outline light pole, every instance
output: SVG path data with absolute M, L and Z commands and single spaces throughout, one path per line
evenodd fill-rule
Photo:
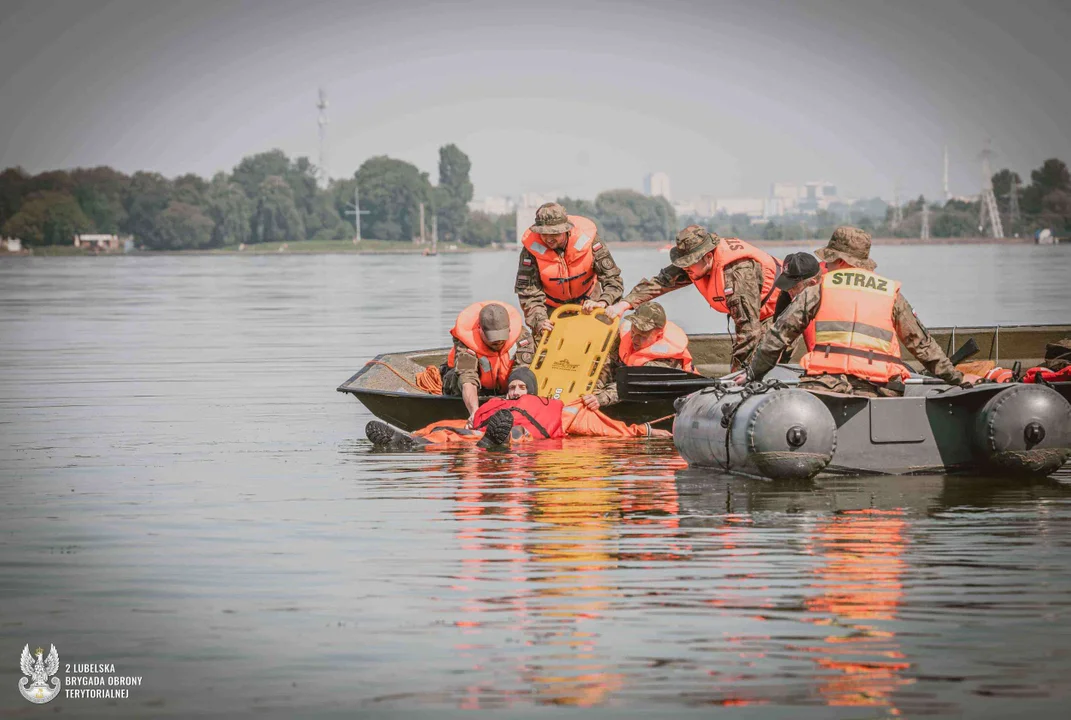
M 355 237 L 353 241 L 355 245 L 359 244 L 361 240 L 361 227 L 360 216 L 363 214 L 368 214 L 370 211 L 360 209 L 359 200 L 359 183 L 354 190 L 354 202 L 351 204 L 347 204 L 348 209 L 344 213 L 353 216 L 355 224 Z

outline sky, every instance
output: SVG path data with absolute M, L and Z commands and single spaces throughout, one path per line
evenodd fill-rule
M 1071 161 L 1071 72 L 1065 44 L 1071 33 L 1071 2 L 823 1 L 575 0 L 438 2 L 334 0 L 115 0 L 0 0 L 0 167 L 20 165 L 30 171 L 108 164 L 126 172 L 151 169 L 169 176 L 230 170 L 243 156 L 273 148 L 318 159 L 317 90 L 324 87 L 330 104 L 326 166 L 331 177 L 350 176 L 367 157 L 384 154 L 411 162 L 437 180 L 438 147 L 453 141 L 470 156 L 476 197 L 552 191 L 587 199 L 611 187 L 641 189 L 644 175 L 657 169 L 669 174 L 673 198 L 766 196 L 771 182 L 833 181 L 844 196 L 892 198 L 894 184 L 906 196 L 940 196 L 943 146 L 949 149 L 952 193 L 977 194 L 982 179 L 979 152 L 990 141 L 996 167 L 1009 167 L 1025 176 L 1049 156 Z

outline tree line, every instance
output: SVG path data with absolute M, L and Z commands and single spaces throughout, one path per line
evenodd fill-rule
M 260 243 L 287 243 L 305 240 L 342 240 L 354 237 L 353 203 L 355 189 L 359 189 L 362 237 L 406 243 L 422 235 L 420 205 L 424 205 L 424 237 L 430 237 L 433 216 L 439 240 L 480 246 L 516 242 L 515 215 L 494 216 L 469 210 L 473 192 L 470 159 L 455 144 L 440 147 L 437 185 L 414 164 L 385 156 L 369 157 L 351 177 L 333 180 L 325 186 L 318 182 L 318 170 L 306 157 L 290 158 L 279 149 L 244 157 L 231 172 L 218 172 L 209 180 L 192 173 L 169 179 L 156 172 L 138 172 L 128 175 L 107 166 L 30 174 L 17 167 L 0 172 L 0 235 L 20 238 L 28 246 L 71 245 L 75 234 L 94 233 L 131 235 L 139 248 L 154 250 L 208 249 Z M 563 199 L 570 212 L 588 215 L 598 222 L 608 240 L 660 239 L 672 237 L 676 223 L 672 208 L 666 201 L 625 190 L 602 193 L 593 202 Z

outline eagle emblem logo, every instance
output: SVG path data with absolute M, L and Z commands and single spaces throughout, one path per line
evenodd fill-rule
M 43 658 L 43 648 L 37 647 L 35 654 L 36 658 L 31 654 L 27 643 L 23 650 L 20 661 L 20 665 L 23 676 L 18 683 L 20 692 L 24 698 L 36 704 L 43 704 L 52 700 L 60 691 L 61 683 L 59 677 L 53 677 L 59 670 L 59 655 L 54 645 L 50 645 L 50 650 L 47 658 Z M 51 686 L 48 684 L 51 676 Z

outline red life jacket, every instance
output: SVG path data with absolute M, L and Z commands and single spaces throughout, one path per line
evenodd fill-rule
M 681 328 L 671 321 L 667 321 L 660 338 L 655 342 L 640 350 L 634 349 L 632 343 L 631 323 L 625 323 L 620 330 L 619 356 L 626 365 L 634 367 L 641 366 L 657 359 L 675 359 L 681 361 L 683 370 L 687 372 L 695 372 L 692 362 L 692 357 L 687 349 L 688 343 L 688 337 Z
M 535 439 L 554 439 L 564 437 L 562 421 L 563 402 L 558 400 L 526 394 L 517 399 L 493 398 L 482 404 L 473 417 L 473 428 L 482 429 L 490 417 L 499 410 L 506 409 L 513 413 L 514 425 L 526 428 Z
M 1071 364 L 1058 371 L 1054 371 L 1039 367 L 1030 368 L 1023 376 L 1023 383 L 1036 383 L 1038 375 L 1043 380 L 1047 382 L 1071 382 Z
M 476 354 L 479 364 L 481 388 L 496 393 L 505 393 L 508 386 L 508 377 L 513 367 L 516 344 L 523 330 L 524 324 L 523 318 L 517 309 L 510 305 L 498 303 L 506 308 L 509 318 L 509 337 L 500 351 L 493 351 L 485 342 L 480 328 L 479 315 L 481 309 L 492 302 L 478 302 L 467 307 L 459 314 L 451 335 Z M 456 348 L 452 347 L 447 358 L 447 366 L 454 369 L 456 358 Z
M 524 233 L 521 242 L 536 260 L 547 306 L 552 308 L 586 299 L 596 280 L 593 255 L 593 246 L 597 231 L 595 224 L 587 218 L 569 215 L 568 219 L 575 226 L 570 230 L 564 254 L 549 248 L 543 243 L 540 235 L 529 230 Z
M 734 238 L 720 238 L 713 252 L 714 256 L 712 268 L 706 276 L 694 281 L 694 285 L 711 307 L 719 312 L 728 314 L 724 283 L 724 269 L 730 264 L 745 259 L 752 259 L 760 264 L 762 271 L 762 287 L 760 291 L 760 322 L 774 315 L 777 303 L 774 282 L 780 270 L 780 262 L 763 251 L 741 240 Z
M 907 378 L 911 373 L 901 360 L 900 349 L 892 317 L 893 306 L 900 287 L 899 283 L 882 277 L 872 272 L 851 267 L 830 271 L 822 279 L 820 305 L 812 322 L 814 346 L 800 361 L 807 375 L 846 374 L 876 383 L 885 383 L 894 377 Z

